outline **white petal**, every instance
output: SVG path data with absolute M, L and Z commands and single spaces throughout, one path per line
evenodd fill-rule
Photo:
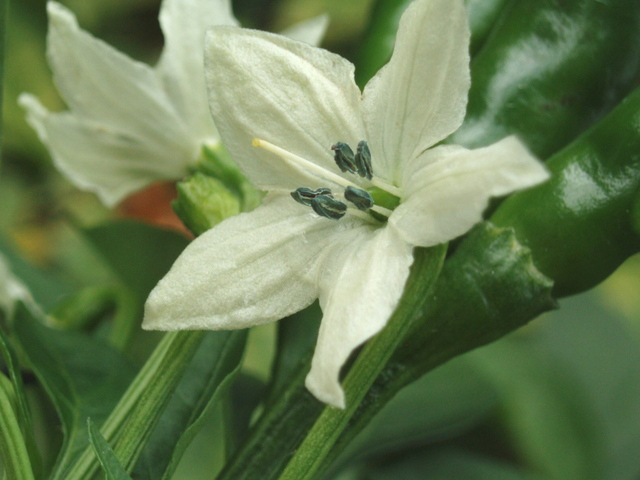
M 166 145 L 149 143 L 146 138 L 140 138 L 124 130 L 116 130 L 110 126 L 79 118 L 70 112 L 50 113 L 32 95 L 22 94 L 19 99 L 19 103 L 27 112 L 27 120 L 37 132 L 43 143 L 48 147 L 57 168 L 79 187 L 97 193 L 104 204 L 112 206 L 128 195 L 158 180 L 177 179 L 187 174 L 187 157 L 183 151 L 169 149 Z
M 56 2 L 48 2 L 50 25 L 48 39 L 48 56 L 54 75 L 54 80 L 61 95 L 72 111 L 78 116 L 120 129 L 152 143 L 161 144 L 170 149 L 188 149 L 196 159 L 201 146 L 190 135 L 168 98 L 156 72 L 149 66 L 131 59 L 79 28 L 73 14 Z
M 265 199 L 265 204 L 253 211 L 229 218 L 196 239 L 177 260 L 170 271 L 150 294 L 145 309 L 144 328 L 164 330 L 203 329 L 238 329 L 278 320 L 304 308 L 318 297 L 318 266 L 322 261 L 325 250 L 335 241 L 334 237 L 341 238 L 343 226 L 335 221 L 319 217 L 308 207 L 298 204 L 288 195 L 274 195 Z
M 456 146 L 444 145 L 429 150 L 408 165 L 404 173 L 404 191 L 405 197 L 389 219 L 389 223 L 396 225 L 405 240 L 416 246 L 431 246 L 448 241 L 466 232 L 481 219 L 490 197 L 500 196 L 535 185 L 547 179 L 549 175 L 544 166 L 530 154 L 519 140 L 512 136 L 487 147 L 471 150 Z
M 157 68 L 167 89 L 167 92 L 183 119 L 189 126 L 191 134 L 205 141 L 215 141 L 219 139 L 208 108 L 206 88 L 204 78 L 204 40 L 206 29 L 214 25 L 239 25 L 233 14 L 229 0 L 163 0 L 159 18 L 164 35 L 165 45 Z
M 470 85 L 469 62 L 469 31 L 466 14 L 462 0 L 417 0 L 408 7 L 401 18 L 393 55 L 390 61 L 365 87 L 363 108 L 374 165 L 374 172 L 392 181 L 398 181 L 402 165 L 447 136 L 459 127 L 465 115 L 468 90 Z
M 279 33 L 293 40 L 304 42 L 312 45 L 317 46 L 321 43 L 329 23 L 329 15 L 323 14 L 305 21 L 300 22 L 291 26 Z
M 401 297 L 413 258 L 411 246 L 401 239 L 392 226 L 371 232 L 363 227 L 358 230 L 358 238 L 350 238 L 348 244 L 344 243 L 340 251 L 336 245 L 323 266 L 320 299 L 323 316 L 311 369 L 306 379 L 306 386 L 319 400 L 343 409 L 345 405 L 344 393 L 339 383 L 339 371 L 355 348 L 383 329 Z
M 230 27 L 214 27 L 208 31 L 205 50 L 205 68 L 212 112 L 224 143 L 231 155 L 252 183 L 265 190 L 281 188 L 294 189 L 301 186 L 313 187 L 327 185 L 305 171 L 291 167 L 273 154 L 252 146 L 252 139 L 258 137 L 339 174 L 330 147 L 340 140 L 354 144 L 365 137 L 360 115 L 360 93 L 353 79 L 353 65 L 342 58 L 324 50 L 274 34 Z

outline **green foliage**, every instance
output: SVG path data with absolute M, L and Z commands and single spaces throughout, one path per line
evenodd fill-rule
M 91 445 L 95 451 L 104 472 L 106 480 L 131 480 L 131 478 L 126 472 L 115 455 L 113 451 L 98 429 L 90 418 L 87 418 L 87 425 Z
M 98 340 L 77 332 L 55 330 L 45 326 L 28 310 L 20 304 L 17 309 L 13 326 L 15 337 L 27 363 L 37 376 L 53 403 L 62 423 L 64 441 L 51 477 L 52 479 L 67 478 L 65 473 L 81 451 L 89 445 L 86 423 L 89 416 L 100 426 L 120 398 L 133 378 L 134 370 L 121 354 L 104 343 Z
M 136 222 L 119 220 L 84 230 L 85 235 L 127 287 L 143 302 L 160 278 L 164 276 L 177 257 L 188 244 L 188 240 L 179 234 L 171 231 L 158 229 L 151 226 Z
M 246 330 L 233 332 L 209 332 L 204 338 L 188 368 L 185 372 L 150 438 L 134 471 L 135 478 L 152 480 L 169 479 L 174 471 L 185 450 L 198 432 L 214 406 L 228 395 L 228 389 L 239 369 L 246 340 Z

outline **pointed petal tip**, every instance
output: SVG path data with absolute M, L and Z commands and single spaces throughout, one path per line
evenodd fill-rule
M 75 26 L 77 25 L 77 21 L 75 15 L 71 11 L 61 4 L 57 2 L 50 0 L 47 4 L 47 11 L 49 18 L 50 23 L 53 25 L 66 25 L 64 24 Z
M 305 380 L 305 386 L 319 401 L 336 408 L 343 410 L 346 408 L 345 395 L 337 379 L 333 380 L 326 378 L 320 378 L 312 368 Z

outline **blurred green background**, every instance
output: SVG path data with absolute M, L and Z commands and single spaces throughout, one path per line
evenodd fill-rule
M 548 314 L 500 342 L 471 353 L 445 365 L 402 393 L 356 441 L 328 477 L 344 479 L 441 478 L 513 479 L 520 478 L 633 480 L 640 478 L 640 270 L 640 257 L 630 258 L 611 278 L 589 293 L 563 300 L 560 311 Z M 50 292 L 53 304 L 59 295 L 83 286 L 114 282 L 116 277 L 78 229 L 99 225 L 124 213 L 105 210 L 92 194 L 79 191 L 58 174 L 15 100 L 24 91 L 34 93 L 51 109 L 65 109 L 55 91 L 45 59 L 46 14 L 44 0 L 12 1 L 8 27 L 5 92 L 3 160 L 0 173 L 0 250 L 28 261 L 18 274 L 36 276 L 29 263 L 59 279 L 60 292 Z M 238 0 L 233 7 L 243 25 L 277 31 L 293 23 L 326 12 L 332 20 L 323 46 L 352 60 L 357 54 L 358 42 L 367 23 L 371 0 Z M 158 0 L 70 0 L 63 3 L 75 12 L 82 27 L 137 59 L 154 63 L 162 47 L 162 36 L 157 22 Z M 219 468 L 223 456 L 216 448 L 216 414 L 188 452 L 176 478 L 190 479 Z M 244 366 L 249 381 L 263 382 L 268 378 L 274 338 L 272 326 L 253 331 Z M 158 336 L 138 334 L 136 346 L 129 355 L 141 362 Z

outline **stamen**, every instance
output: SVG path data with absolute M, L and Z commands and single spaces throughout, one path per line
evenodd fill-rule
M 358 175 L 361 177 L 364 177 L 371 181 L 373 175 L 371 161 L 371 154 L 366 141 L 363 140 L 358 143 L 357 150 L 354 160 Z
M 311 206 L 318 215 L 334 220 L 338 220 L 344 216 L 347 210 L 347 205 L 327 195 L 317 195 L 311 202 Z
M 376 177 L 373 177 L 370 181 L 372 185 L 393 195 L 399 198 L 402 198 L 402 191 L 397 187 L 393 185 L 387 183 L 383 181 Z
M 290 193 L 293 199 L 302 204 L 306 206 L 312 206 L 312 200 L 319 195 L 323 195 L 332 196 L 332 191 L 328 188 L 319 188 L 315 191 L 309 188 L 305 187 L 301 187 Z
M 350 186 L 345 189 L 344 195 L 345 199 L 354 204 L 358 209 L 362 211 L 366 211 L 370 209 L 374 206 L 374 201 L 370 194 L 364 190 L 356 188 Z
M 354 155 L 353 151 L 349 145 L 343 142 L 338 142 L 330 148 L 334 151 L 334 159 L 336 163 L 342 172 L 348 172 L 354 174 L 358 172 L 356 164 L 354 160 Z
M 251 141 L 253 146 L 260 147 L 277 155 L 283 159 L 299 166 L 321 177 L 345 188 L 349 186 L 354 186 L 354 184 L 340 176 L 321 167 L 299 156 L 285 150 L 259 138 L 255 138 Z

